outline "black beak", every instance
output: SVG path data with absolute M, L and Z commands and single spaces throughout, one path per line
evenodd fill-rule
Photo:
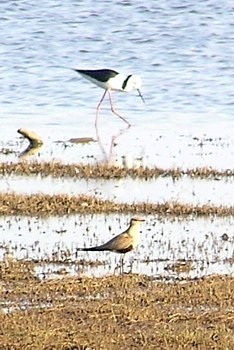
M 145 101 L 139 89 L 137 89 L 139 95 L 144 103 L 145 103 Z

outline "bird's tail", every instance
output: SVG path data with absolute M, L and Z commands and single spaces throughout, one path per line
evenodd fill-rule
M 98 247 L 93 247 L 81 248 L 77 248 L 77 251 L 101 251 L 106 250 L 101 246 L 96 246 Z

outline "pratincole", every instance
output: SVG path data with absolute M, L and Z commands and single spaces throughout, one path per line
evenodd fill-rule
M 139 227 L 141 223 L 145 221 L 143 218 L 135 217 L 130 220 L 130 224 L 128 228 L 123 232 L 119 234 L 107 242 L 103 244 L 98 246 L 92 247 L 77 248 L 78 251 L 108 251 L 117 253 L 124 254 L 133 250 L 138 245 L 139 241 Z M 123 265 L 123 258 L 122 260 L 122 267 Z

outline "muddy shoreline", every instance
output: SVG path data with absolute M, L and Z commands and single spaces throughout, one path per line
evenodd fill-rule
M 21 349 L 25 348 L 36 349 L 145 349 L 232 349 L 234 345 L 234 305 L 233 300 L 234 278 L 227 276 L 213 276 L 191 281 L 187 280 L 182 283 L 169 283 L 165 281 L 157 281 L 150 277 L 134 274 L 94 278 L 80 277 L 43 281 L 38 280 L 33 273 L 34 263 L 20 262 L 0 263 L 1 281 L 0 298 L 2 310 L 0 314 L 1 333 L 0 338 L 1 349 Z

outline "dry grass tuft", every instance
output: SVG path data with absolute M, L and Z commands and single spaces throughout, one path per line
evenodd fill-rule
M 49 195 L 40 193 L 31 195 L 24 195 L 13 193 L 0 193 L 0 215 L 17 215 L 32 216 L 63 215 L 79 213 L 82 214 L 109 213 L 114 213 L 149 214 L 155 214 L 163 216 L 187 216 L 191 215 L 196 216 L 208 216 L 212 215 L 221 216 L 227 216 L 234 215 L 234 206 L 216 206 L 211 204 L 197 205 L 184 204 L 172 201 L 163 203 L 154 203 L 144 202 L 128 204 L 126 203 L 117 203 L 110 200 L 104 200 L 91 196 L 82 195 L 76 196 L 70 196 L 66 194 L 56 195 Z
M 127 177 L 145 179 L 152 179 L 160 176 L 167 177 L 171 177 L 175 179 L 185 175 L 193 178 L 212 179 L 234 177 L 234 170 L 230 169 L 223 170 L 219 170 L 209 167 L 198 168 L 183 170 L 180 168 L 176 168 L 164 169 L 156 167 L 151 168 L 147 167 L 142 167 L 126 169 L 122 167 L 117 167 L 106 164 L 84 164 L 80 163 L 74 164 L 65 164 L 61 162 L 40 162 L 35 161 L 31 162 L 23 162 L 13 163 L 4 162 L 0 163 L 0 174 L 5 175 L 11 175 L 11 174 L 28 176 L 40 173 L 43 178 L 50 175 L 57 178 L 60 177 L 91 178 L 114 179 L 119 179 Z

